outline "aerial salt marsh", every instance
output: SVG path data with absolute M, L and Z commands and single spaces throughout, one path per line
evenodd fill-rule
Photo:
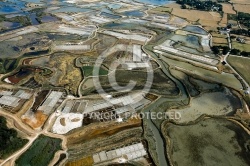
M 226 165 L 250 165 L 249 152 L 250 137 L 243 128 L 232 122 L 228 120 L 224 119 L 214 119 L 210 118 L 208 119 L 204 119 L 197 123 L 184 126 L 179 126 L 174 124 L 168 123 L 163 124 L 163 131 L 166 141 L 166 142 L 170 141 L 167 150 L 168 151 L 171 163 L 175 165 Z
M 205 80 L 209 80 L 213 82 L 220 83 L 221 83 L 224 85 L 238 90 L 242 88 L 242 86 L 241 84 L 233 74 L 224 73 L 220 73 L 222 74 L 212 71 L 208 70 L 198 67 L 192 65 L 187 63 L 175 60 L 161 56 L 162 60 L 163 60 L 166 62 L 171 65 L 171 64 L 176 67 L 178 67 L 178 70 L 180 70 L 184 72 L 201 78 Z
M 171 37 L 171 40 L 178 42 L 183 42 L 185 46 L 186 45 L 188 47 L 194 48 L 196 49 L 200 49 L 202 47 L 199 42 L 199 37 L 194 35 L 175 35 Z
M 181 119 L 177 122 L 182 123 L 184 123 L 196 120 L 198 118 L 202 115 L 212 115 L 216 116 L 225 115 L 235 112 L 237 108 L 238 109 L 241 108 L 241 104 L 239 99 L 234 96 L 233 95 L 228 89 L 226 89 L 222 92 L 213 92 L 201 94 L 201 95 L 197 97 L 192 99 L 190 105 L 185 108 L 172 110 L 171 111 L 179 112 L 181 115 Z
M 10 29 L 15 27 L 11 23 L 20 23 L 21 26 L 25 26 L 19 17 L 26 18 L 31 26 L 24 27 L 14 30 L 9 30 L 0 35 L 0 47 L 4 58 L 0 59 L 2 81 L 13 85 L 2 84 L 5 86 L 21 89 L 28 87 L 34 94 L 32 99 L 13 117 L 34 129 L 38 130 L 39 134 L 44 134 L 53 137 L 52 125 L 58 135 L 67 133 L 63 140 L 63 151 L 56 153 L 60 148 L 60 140 L 51 140 L 52 138 L 35 138 L 36 135 L 30 135 L 30 146 L 23 150 L 2 165 L 11 165 L 11 162 L 20 165 L 112 165 L 114 161 L 96 163 L 96 154 L 102 151 L 107 151 L 116 149 L 138 141 L 144 142 L 147 154 L 144 158 L 154 159 L 148 163 L 141 162 L 141 158 L 129 161 L 129 154 L 126 163 L 131 163 L 135 165 L 158 165 L 162 166 L 175 165 L 209 165 L 211 160 L 211 165 L 221 165 L 221 161 L 226 160 L 225 164 L 244 165 L 245 157 L 241 155 L 240 148 L 246 147 L 250 150 L 244 135 L 237 135 L 236 139 L 225 130 L 237 130 L 235 134 L 243 134 L 242 130 L 234 128 L 227 123 L 220 128 L 220 124 L 210 127 L 210 123 L 203 123 L 203 118 L 246 118 L 240 116 L 248 109 L 242 109 L 243 101 L 243 96 L 239 93 L 242 86 L 229 68 L 223 70 L 219 55 L 212 55 L 212 51 L 208 49 L 211 36 L 201 27 L 190 25 L 204 22 L 198 20 L 190 23 L 184 19 L 190 10 L 184 16 L 176 17 L 184 11 L 179 4 L 167 5 L 168 0 L 125 0 L 119 1 L 111 0 L 107 1 L 93 0 L 62 0 L 58 1 L 30 0 L 19 0 L 32 3 L 25 4 L 20 13 L 11 12 L 0 19 L 4 25 L 9 21 Z M 124 111 L 140 113 L 164 113 L 170 111 L 180 112 L 182 120 L 174 122 L 170 120 L 148 117 L 143 119 L 137 118 L 135 125 L 125 125 L 129 120 L 127 115 L 124 119 L 122 114 L 113 121 L 100 122 L 87 118 L 82 119 L 82 113 L 86 114 L 91 112 L 96 113 L 107 112 L 112 115 Z M 43 104 L 48 102 L 50 91 L 62 91 L 63 95 L 53 108 L 53 112 L 39 110 Z M 151 61 L 153 70 L 152 86 L 146 95 L 139 93 L 148 81 L 148 69 Z M 206 17 L 209 12 L 212 16 L 207 18 L 221 18 L 219 12 L 197 11 L 198 15 L 190 13 L 190 17 Z M 119 102 L 112 105 L 101 98 L 99 88 L 95 86 L 97 82 L 101 84 L 102 88 L 107 94 L 106 96 Z M 93 79 L 93 69 L 98 63 L 98 58 L 102 59 L 99 81 Z M 126 87 L 131 80 L 137 83 L 128 93 L 118 93 L 127 91 Z M 60 116 L 60 112 L 79 114 L 75 116 Z M 130 96 L 138 102 L 127 106 L 125 102 L 130 102 Z M 58 160 L 61 153 L 66 155 L 64 160 L 59 164 Z M 141 101 L 133 96 L 137 93 L 145 98 Z M 21 65 L 34 69 L 19 70 Z M 29 19 L 37 20 L 38 26 Z M 8 3 L 17 0 L 4 0 Z M 178 124 L 184 128 L 179 131 Z M 116 79 L 109 81 L 108 76 Z M 46 145 L 45 141 L 54 147 Z M 171 126 L 177 127 L 172 131 Z M 153 10 L 159 5 L 159 9 Z M 162 47 L 156 47 L 164 43 Z M 16 18 L 11 20 L 7 18 Z M 222 71 L 229 73 L 220 73 Z
M 205 30 L 198 26 L 185 26 L 187 27 L 183 28 L 183 30 L 188 31 L 194 33 L 202 34 L 203 35 L 207 35 L 208 34 Z

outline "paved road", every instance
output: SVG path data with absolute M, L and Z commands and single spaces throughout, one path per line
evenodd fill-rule
M 249 85 L 241 75 L 228 63 L 227 59 L 230 54 L 230 51 L 224 56 L 224 61 L 227 63 L 230 68 L 234 73 L 236 75 L 237 75 L 241 83 L 242 81 L 245 85 L 245 88 L 242 90 L 249 90 L 249 88 L 250 90 Z M 228 42 L 230 50 L 231 50 L 232 49 L 232 45 L 230 37 L 230 35 L 231 34 L 227 33 Z

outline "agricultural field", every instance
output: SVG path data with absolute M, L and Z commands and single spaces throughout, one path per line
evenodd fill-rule
M 94 154 L 101 151 L 108 149 L 112 149 L 116 147 L 121 147 L 124 145 L 132 143 L 138 141 L 142 139 L 142 133 L 143 131 L 141 127 L 136 127 L 132 128 L 128 128 L 127 130 L 120 130 L 119 132 L 110 134 L 111 135 L 107 135 L 104 137 L 96 137 L 86 142 L 83 142 L 75 144 L 69 147 L 68 154 L 69 152 L 69 159 L 66 165 L 69 166 L 77 166 L 84 161 L 84 165 L 85 163 L 87 164 L 83 166 L 92 166 L 90 165 L 93 161 L 93 158 L 89 156 L 89 154 L 93 155 Z
M 199 20 L 199 22 L 203 27 L 204 25 L 205 30 L 207 27 L 217 27 L 218 25 L 218 21 L 210 20 Z
M 162 6 L 154 8 L 153 8 L 147 12 L 154 13 L 160 13 L 158 14 L 163 13 L 171 13 L 174 7 L 175 8 L 180 9 L 181 7 L 182 6 L 176 3 L 172 3 L 170 4 L 169 4 Z
M 16 165 L 19 166 L 27 165 L 32 166 L 47 166 L 53 158 L 55 153 L 59 150 L 61 149 L 61 143 L 62 141 L 60 139 L 48 137 L 44 135 L 40 135 L 33 143 L 29 149 L 19 157 L 16 161 Z
M 196 10 L 189 10 L 185 9 L 173 8 L 172 12 L 170 13 L 176 16 L 180 17 L 190 22 L 197 24 L 197 23 L 203 26 L 203 28 L 207 30 L 208 31 L 217 31 L 217 27 L 220 25 L 218 25 L 222 18 L 220 14 L 216 12 L 208 12 Z
M 93 75 L 94 66 L 84 66 L 81 68 L 84 74 L 84 77 L 94 76 Z M 107 69 L 106 71 L 102 66 L 99 71 L 99 75 L 107 75 L 108 73 Z
M 233 4 L 234 7 L 236 11 L 245 13 L 249 13 L 250 15 L 250 3 L 249 5 L 243 4 Z
M 92 166 L 94 164 L 93 157 L 91 156 L 86 156 L 88 157 L 84 157 L 76 161 L 69 162 L 65 165 L 68 166 L 78 166 L 83 164 L 83 162 L 85 166 Z
M 236 41 L 233 41 L 232 43 L 232 47 L 235 49 L 237 49 L 241 51 L 250 52 L 250 44 L 243 44 Z
M 248 82 L 249 85 L 250 83 L 250 73 L 249 75 L 250 67 L 250 58 L 241 57 L 237 56 L 229 56 L 228 61 L 234 68 L 236 71 L 240 73 L 243 78 Z
M 221 17 L 219 13 L 215 12 L 209 12 L 194 10 L 190 10 L 174 8 L 172 12 L 170 13 L 172 14 L 179 17 L 184 18 L 190 21 L 195 22 L 199 20 L 207 20 L 220 21 Z
M 227 46 L 228 44 L 228 42 L 226 38 L 215 37 L 214 36 L 212 40 L 213 42 L 213 46 L 218 46 L 222 45 L 223 46 Z
M 228 19 L 227 15 L 228 16 L 226 13 L 224 13 L 222 18 L 219 24 L 221 27 L 226 27 L 227 25 Z
M 237 37 L 238 37 L 245 40 L 244 44 L 245 43 L 246 44 L 250 44 L 250 37 L 241 35 L 237 35 Z
M 233 10 L 233 6 L 231 4 L 223 3 L 222 4 L 223 8 L 223 12 L 229 14 L 235 14 L 237 13 Z
M 213 37 L 223 38 L 227 38 L 227 35 L 222 34 L 215 32 L 213 32 L 211 33 Z
M 164 5 L 164 7 L 173 8 L 181 8 L 181 5 L 176 3 L 169 3 L 171 4 Z
M 236 4 L 250 4 L 249 0 L 230 0 L 231 3 Z

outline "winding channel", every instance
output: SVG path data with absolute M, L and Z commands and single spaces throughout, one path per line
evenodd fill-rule
M 185 99 L 188 98 L 185 87 L 183 85 L 180 81 L 173 77 L 169 72 L 168 68 L 168 64 L 164 61 L 155 55 L 156 54 L 149 53 L 149 51 L 144 50 L 148 53 L 154 58 L 161 67 L 161 68 L 165 75 L 169 77 L 176 85 L 179 88 L 180 92 L 180 96 L 176 97 L 178 98 L 173 98 L 161 97 L 156 101 L 143 110 L 144 113 L 148 113 L 153 109 L 165 102 L 176 101 L 180 101 Z M 159 131 L 156 126 L 152 121 L 152 120 L 149 115 L 149 118 L 151 119 L 145 118 L 143 119 L 152 132 L 153 136 L 157 141 L 155 142 L 156 146 L 156 148 L 159 164 L 161 166 L 168 166 L 169 164 L 168 165 L 166 154 L 164 141 Z

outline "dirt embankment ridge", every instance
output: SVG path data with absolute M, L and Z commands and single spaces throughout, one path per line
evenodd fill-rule
M 76 144 L 85 142 L 95 138 L 102 137 L 106 137 L 117 133 L 123 130 L 129 129 L 135 127 L 140 127 L 141 125 L 141 119 L 137 118 L 133 118 L 121 123 L 119 121 L 119 123 L 114 121 L 112 122 L 99 123 L 95 124 L 91 124 L 87 126 L 82 127 L 72 131 L 68 134 L 66 136 L 67 140 L 67 146 L 70 146 Z

